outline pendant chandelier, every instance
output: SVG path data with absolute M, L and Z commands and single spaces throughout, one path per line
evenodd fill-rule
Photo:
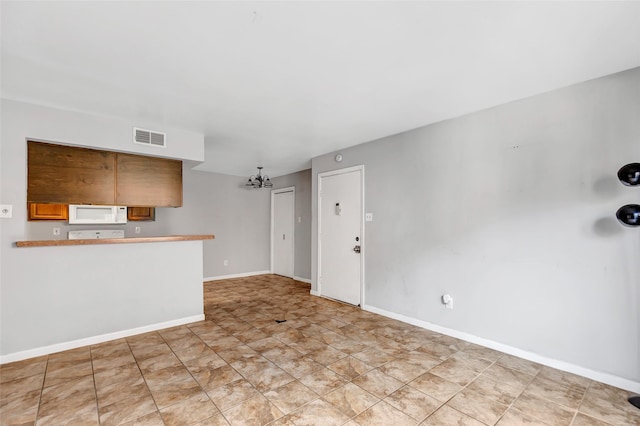
M 249 187 L 258 188 L 272 188 L 273 184 L 270 180 L 269 176 L 266 175 L 262 176 L 261 174 L 262 166 L 258 166 L 258 175 L 251 175 L 247 182 L 245 186 Z

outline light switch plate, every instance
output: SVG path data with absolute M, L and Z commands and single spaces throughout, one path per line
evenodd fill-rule
M 0 205 L 0 218 L 12 218 L 12 205 Z
M 365 216 L 365 221 L 370 222 L 374 221 L 373 220 L 373 213 L 366 213 Z

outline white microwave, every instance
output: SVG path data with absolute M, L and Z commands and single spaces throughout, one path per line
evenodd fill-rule
M 125 206 L 83 205 L 69 205 L 69 224 L 127 224 L 127 207 Z

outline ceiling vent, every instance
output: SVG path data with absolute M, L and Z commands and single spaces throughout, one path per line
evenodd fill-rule
M 134 143 L 158 147 L 166 147 L 166 133 L 159 132 L 143 129 L 137 128 L 133 128 Z

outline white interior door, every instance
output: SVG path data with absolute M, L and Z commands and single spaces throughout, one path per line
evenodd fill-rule
M 356 305 L 361 304 L 362 272 L 362 258 L 361 249 L 362 245 L 363 195 L 363 171 L 362 167 L 320 175 L 319 182 L 319 266 L 318 289 L 321 295 Z
M 272 239 L 271 252 L 272 264 L 271 270 L 275 274 L 293 278 L 294 274 L 294 237 L 295 193 L 293 188 L 286 188 L 272 191 Z

